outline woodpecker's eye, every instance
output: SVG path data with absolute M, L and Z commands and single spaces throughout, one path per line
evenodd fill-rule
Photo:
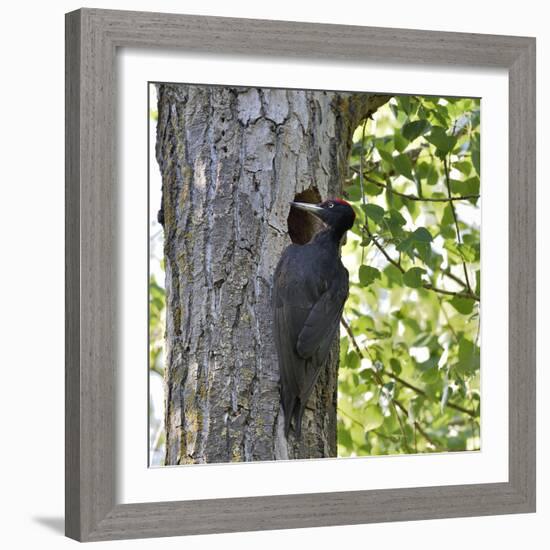
M 335 207 L 334 206 L 334 203 L 328 203 L 328 207 L 331 208 Z

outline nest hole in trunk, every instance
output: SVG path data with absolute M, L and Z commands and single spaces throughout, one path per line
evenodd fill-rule
M 323 229 L 324 225 L 322 221 L 312 214 L 308 212 L 294 208 L 291 205 L 287 221 L 289 235 L 293 243 L 302 245 L 308 243 L 316 233 Z M 293 200 L 299 202 L 318 204 L 323 201 L 317 187 L 311 187 L 301 192 L 296 194 Z

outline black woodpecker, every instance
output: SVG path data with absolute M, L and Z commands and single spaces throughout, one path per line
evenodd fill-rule
M 324 222 L 325 228 L 319 232 L 305 245 L 290 244 L 283 252 L 275 271 L 273 295 L 275 343 L 278 351 L 281 389 L 281 400 L 285 418 L 285 436 L 288 437 L 292 419 L 296 438 L 300 437 L 303 412 L 322 367 L 326 364 L 330 348 L 338 331 L 344 304 L 349 294 L 349 275 L 340 258 L 340 245 L 345 234 L 353 225 L 355 218 L 354 210 L 346 201 L 339 199 L 330 199 L 318 204 L 292 202 L 290 206 L 312 213 Z

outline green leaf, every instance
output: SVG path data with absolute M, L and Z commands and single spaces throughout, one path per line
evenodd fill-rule
M 445 127 L 450 126 L 450 119 L 447 107 L 438 103 L 437 103 L 432 113 L 435 119 L 439 122 Z
M 369 172 L 369 178 L 379 183 L 383 183 L 382 184 L 386 183 L 385 177 L 384 177 L 380 174 L 374 171 L 370 171 L 372 172 Z
M 352 201 L 357 201 L 361 199 L 361 190 L 359 185 L 358 184 L 354 184 L 345 188 L 345 195 L 346 193 L 348 199 Z
M 444 247 L 449 253 L 449 259 L 458 262 L 471 262 L 475 261 L 476 256 L 476 252 L 474 248 L 469 245 L 463 243 L 459 243 L 452 241 L 447 241 L 444 243 Z
M 368 331 L 372 331 L 375 326 L 373 318 L 367 315 L 362 315 L 350 323 L 354 332 L 364 333 Z
M 405 200 L 404 204 L 414 222 L 420 210 L 419 203 L 418 201 L 409 200 Z
M 339 424 L 337 432 L 338 440 L 338 444 L 348 449 L 353 449 L 352 439 L 349 430 Z
M 391 165 L 393 165 L 393 157 L 391 153 L 385 150 L 379 148 L 377 150 L 381 158 L 386 162 Z
M 453 162 L 453 167 L 460 171 L 460 172 L 466 176 L 467 176 L 471 173 L 472 169 L 472 163 L 471 163 L 467 161 L 458 161 L 454 163 Z
M 373 203 L 369 203 L 363 206 L 364 211 L 367 217 L 373 220 L 374 222 L 379 223 L 381 222 L 386 211 L 381 207 Z
M 470 314 L 473 310 L 474 304 L 475 303 L 473 299 L 454 296 L 449 303 L 460 313 L 466 315 Z
M 437 366 L 438 365 L 436 365 L 424 370 L 424 371 L 421 376 L 421 379 L 424 383 L 429 384 L 433 384 L 439 381 L 439 370 Z
M 402 152 L 407 146 L 408 145 L 408 141 L 404 138 L 398 130 L 394 130 L 394 140 L 395 148 L 398 152 Z
M 417 251 L 420 258 L 424 263 L 428 264 L 432 258 L 432 251 L 430 243 L 415 241 L 415 248 Z
M 392 208 L 389 212 L 390 220 L 399 226 L 402 226 L 406 224 L 406 220 L 405 219 L 398 210 Z
M 384 188 L 375 184 L 371 182 L 367 182 L 364 188 L 367 195 L 373 196 L 377 196 L 383 193 L 384 192 Z
M 410 158 L 407 154 L 401 154 L 393 158 L 395 168 L 398 173 L 406 177 L 411 180 L 414 180 L 412 172 L 412 164 Z
M 454 219 L 451 206 L 449 202 L 445 207 L 444 210 L 441 222 L 442 225 L 454 225 Z
M 359 375 L 362 381 L 368 384 L 368 383 L 372 382 L 373 378 L 373 373 L 374 371 L 370 368 L 366 368 L 359 371 Z
M 355 446 L 360 448 L 364 445 L 365 441 L 365 431 L 362 426 L 360 426 L 355 423 L 353 423 L 350 430 L 352 440 Z
M 424 372 L 435 367 L 437 368 L 437 366 L 439 362 L 440 357 L 436 354 L 432 354 L 427 360 L 421 363 L 417 363 L 417 367 L 423 372 Z
M 459 436 L 455 436 L 447 438 L 447 446 L 450 451 L 462 451 L 466 450 L 466 440 L 464 435 Z
M 345 336 L 341 338 L 340 339 L 340 346 L 339 353 L 340 351 L 339 359 L 339 363 L 344 365 L 347 354 L 349 347 L 349 342 L 348 338 Z
M 450 225 L 442 225 L 441 228 L 441 234 L 444 239 L 453 239 L 453 241 L 456 237 L 456 233 L 454 227 Z
M 359 366 L 360 362 L 359 356 L 355 350 L 351 350 L 347 355 L 346 360 L 346 366 L 351 369 L 355 369 Z
M 467 244 L 463 243 L 457 243 L 457 248 L 459 253 L 466 262 L 474 262 L 476 259 L 476 250 L 471 246 Z
M 390 360 L 390 365 L 393 372 L 397 375 L 399 375 L 402 371 L 401 365 L 398 359 L 392 357 Z
M 411 288 L 418 288 L 422 286 L 422 275 L 427 272 L 422 268 L 418 267 L 413 267 L 407 271 L 403 276 L 403 281 L 405 285 Z
M 444 154 L 448 154 L 454 147 L 457 141 L 457 137 L 447 135 L 446 130 L 439 126 L 434 126 L 428 136 L 425 136 L 425 139 L 436 147 L 440 152 Z
M 380 409 L 377 405 L 368 405 L 365 410 L 365 420 L 364 425 L 365 431 L 369 431 L 374 430 L 378 428 L 382 425 L 384 421 L 384 417 Z
M 429 231 L 424 227 L 419 227 L 411 234 L 411 238 L 415 241 L 427 243 L 433 242 L 433 238 Z
M 464 194 L 470 195 L 479 194 L 480 190 L 480 182 L 479 177 L 475 176 L 466 180 L 463 182 L 464 190 Z
M 459 343 L 458 362 L 455 366 L 461 374 L 472 374 L 479 369 L 480 364 L 479 347 L 469 340 L 465 338 L 462 338 Z
M 472 163 L 478 175 L 480 175 L 480 146 L 479 135 L 477 132 L 473 137 L 471 142 L 472 154 Z
M 371 284 L 376 280 L 381 278 L 381 274 L 379 270 L 373 267 L 365 265 L 361 265 L 359 268 L 359 278 L 361 286 L 367 286 Z
M 438 183 L 439 179 L 439 175 L 434 165 L 432 164 L 431 164 L 426 178 L 427 184 L 432 186 Z
M 417 163 L 415 167 L 415 173 L 418 179 L 422 180 L 426 180 L 428 185 L 435 185 L 439 180 L 439 175 L 436 168 L 434 162 L 428 163 L 423 161 Z
M 414 245 L 414 241 L 409 234 L 406 238 L 401 241 L 396 247 L 396 249 L 400 252 L 402 252 L 407 254 L 412 258 L 410 259 L 414 259 L 413 253 Z
M 402 273 L 397 267 L 392 264 L 388 264 L 386 268 L 384 269 L 384 273 L 387 277 L 390 282 L 396 284 L 400 286 L 403 284 L 403 280 Z
M 398 105 L 406 114 L 410 114 L 411 104 L 411 96 L 407 96 L 403 95 L 405 96 L 399 96 L 397 99 Z
M 404 235 L 404 231 L 402 228 L 406 223 L 405 218 L 395 209 L 391 209 L 384 218 L 385 226 L 389 229 L 392 234 L 393 238 L 399 238 Z
M 416 121 L 410 122 L 403 126 L 402 131 L 403 137 L 407 139 L 408 141 L 412 141 L 425 133 L 429 130 L 431 126 L 429 122 L 425 119 L 421 119 Z

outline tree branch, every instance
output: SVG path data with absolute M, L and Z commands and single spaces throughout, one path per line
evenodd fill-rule
M 457 196 L 439 197 L 422 197 L 410 194 L 403 193 L 396 190 L 392 188 L 391 190 L 393 194 L 409 200 L 427 202 L 447 202 L 460 201 L 473 199 L 477 199 L 481 196 L 478 194 L 473 194 Z M 388 189 L 388 185 L 377 181 L 364 175 L 364 179 L 369 182 L 383 189 Z M 358 173 L 360 172 L 352 168 L 354 172 Z
M 478 301 L 480 300 L 479 296 L 473 293 L 467 284 L 463 285 L 468 288 L 468 292 L 451 291 L 437 287 L 430 283 L 424 283 L 422 287 L 429 290 L 442 294 L 464 298 L 472 299 Z M 370 230 L 367 223 L 363 226 L 368 236 L 389 262 L 400 270 L 403 275 L 407 271 L 396 261 L 391 257 L 380 243 L 375 235 Z M 443 272 L 447 274 L 449 273 Z
M 418 387 L 403 379 L 397 375 L 384 369 L 381 373 L 391 378 L 425 398 L 431 399 L 425 391 Z M 342 319 L 342 323 L 351 341 L 353 346 L 362 359 L 366 357 L 356 340 L 350 325 L 343 317 Z M 446 406 L 463 413 L 473 418 L 476 418 L 476 413 L 473 411 L 452 402 L 447 402 Z M 372 358 L 369 353 L 369 357 L 372 361 Z
M 358 345 L 348 323 L 342 317 L 342 323 L 348 334 L 352 343 L 360 357 L 365 358 L 364 354 Z M 430 444 L 436 448 L 441 448 L 435 444 L 432 440 L 421 427 L 415 419 L 414 425 Z M 398 399 L 392 398 L 392 402 L 395 408 L 396 404 L 404 413 L 408 415 L 408 413 L 405 408 L 402 404 Z M 384 382 L 380 376 L 377 372 L 373 370 L 373 374 L 377 382 L 380 386 L 384 386 Z M 408 447 L 408 441 L 407 444 Z
M 342 408 L 337 407 L 337 411 L 341 414 L 346 417 L 359 426 L 366 432 L 365 426 L 358 420 L 346 412 Z M 389 440 L 393 443 L 398 443 L 400 438 L 393 437 L 382 433 L 377 430 L 369 430 L 383 439 Z
M 462 287 L 467 288 L 467 286 L 465 282 L 457 276 L 453 274 L 450 270 L 450 268 L 441 271 L 442 274 L 453 280 L 457 283 L 461 285 Z
M 454 296 L 462 298 L 471 299 L 478 301 L 481 299 L 471 291 L 465 292 L 453 291 L 442 289 L 433 285 L 429 283 L 424 283 L 422 286 L 424 289 L 431 290 L 438 293 L 446 295 Z
M 440 451 L 445 450 L 441 446 L 432 439 L 420 425 L 415 419 L 414 424 L 416 428 L 419 432 L 435 449 Z M 394 400 L 396 405 L 408 416 L 408 412 L 399 400 Z
M 349 414 L 339 407 L 337 407 L 337 411 L 348 418 L 349 419 L 354 423 L 356 424 L 365 430 L 365 426 L 358 420 Z
M 446 185 L 449 199 L 451 198 L 451 192 L 449 171 L 448 164 L 448 157 L 445 157 L 443 160 Z M 458 220 L 455 207 L 451 200 L 450 205 L 455 225 L 457 235 L 457 239 L 460 244 L 462 244 L 462 240 L 459 227 Z M 466 265 L 463 257 L 462 259 L 463 269 L 468 291 L 472 293 Z
M 446 310 L 444 306 L 443 307 L 443 302 L 439 297 L 440 308 L 447 322 L 447 325 L 453 335 L 455 342 L 459 342 L 458 336 L 457 335 L 450 321 L 450 319 Z
M 410 446 L 407 437 L 403 421 L 399 414 L 396 403 L 395 404 L 395 399 L 392 398 L 392 399 L 391 403 L 396 415 L 400 428 L 402 435 L 402 440 L 408 453 L 410 453 Z M 405 412 L 405 415 L 408 416 L 408 413 Z M 429 438 L 426 439 L 430 442 Z
M 406 387 L 410 389 L 416 393 L 424 397 L 429 398 L 428 394 L 422 389 L 417 387 L 403 379 L 391 372 L 384 370 L 382 373 L 392 378 Z M 451 402 L 447 402 L 446 405 L 448 407 L 463 413 L 473 418 L 477 417 L 475 411 L 470 410 L 455 403 Z

